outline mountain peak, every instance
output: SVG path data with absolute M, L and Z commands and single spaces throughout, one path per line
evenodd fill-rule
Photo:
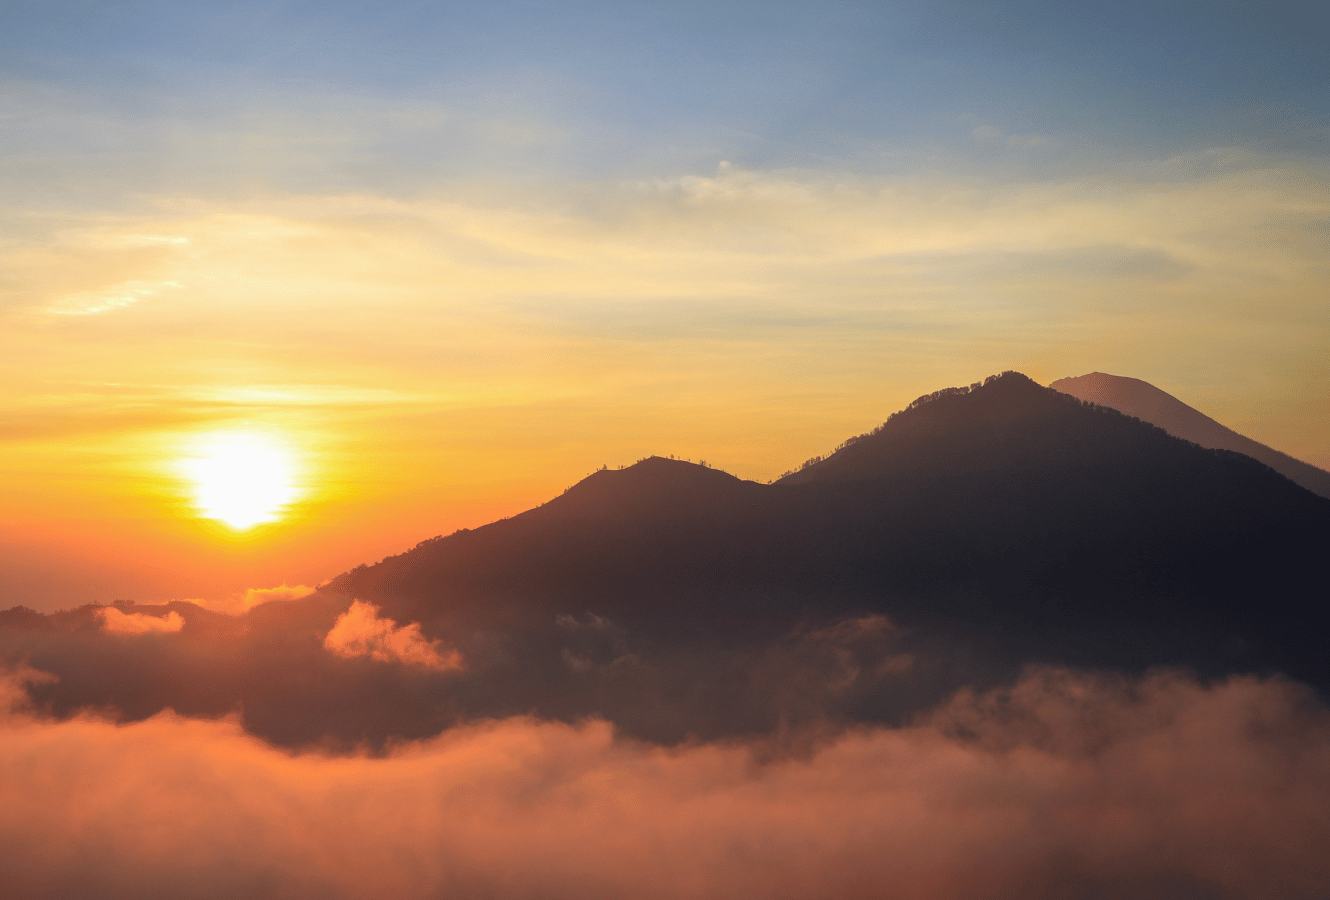
M 778 483 L 791 485 L 819 481 L 851 481 L 894 477 L 957 474 L 1009 464 L 1023 455 L 1047 453 L 1050 448 L 1040 445 L 1057 434 L 1051 423 L 1082 404 L 1061 393 L 1041 386 L 1020 372 L 1008 371 L 968 386 L 947 388 L 920 397 L 870 432 L 848 439 L 826 458 L 813 458 L 798 470 L 782 477 Z
M 1158 426 L 1172 435 L 1207 448 L 1234 451 L 1256 459 L 1313 493 L 1330 499 L 1330 473 L 1282 453 L 1228 428 L 1162 390 L 1140 379 L 1094 372 L 1082 376 L 1065 378 L 1052 382 L 1050 388 L 1095 404 L 1113 409 Z
M 723 497 L 758 486 L 704 464 L 653 455 L 621 469 L 602 468 L 566 490 L 562 495 L 523 515 L 576 517 L 613 515 L 644 507 L 670 507 L 683 503 L 694 503 L 713 497 Z
M 1200 440 L 1196 440 L 1181 433 L 1203 431 L 1210 437 L 1228 429 L 1160 389 L 1143 380 L 1099 372 L 1093 372 L 1086 375 L 1061 379 L 1050 384 L 1050 388 L 1102 406 L 1108 407 L 1152 423 L 1175 435 L 1206 446 L 1219 446 Z

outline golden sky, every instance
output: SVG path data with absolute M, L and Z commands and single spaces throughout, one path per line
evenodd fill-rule
M 1156 68 L 1136 82 L 1063 59 L 1037 78 L 1021 40 L 949 24 L 989 50 L 989 70 L 951 50 L 885 61 L 857 44 L 842 61 L 834 21 L 784 60 L 765 43 L 799 32 L 793 18 L 726 57 L 709 38 L 628 31 L 654 71 L 682 73 L 671 89 L 641 76 L 604 35 L 526 61 L 509 58 L 538 31 L 474 22 L 475 54 L 410 69 L 414 44 L 397 63 L 336 60 L 337 44 L 271 51 L 274 29 L 208 20 L 193 64 L 157 33 L 116 31 L 98 45 L 91 22 L 60 56 L 43 43 L 66 27 L 35 17 L 9 41 L 20 48 L 2 81 L 6 138 L 0 214 L 0 367 L 0 603 L 47 609 L 113 599 L 227 598 L 254 587 L 312 584 L 430 537 L 533 507 L 597 468 L 670 453 L 764 481 L 882 420 L 920 394 L 1014 368 L 1043 383 L 1096 370 L 1145 379 L 1253 439 L 1330 468 L 1330 173 L 1323 118 L 1294 71 L 1235 95 L 1214 72 Z M 244 482 L 196 483 L 218 448 L 250 447 L 279 506 L 268 521 L 242 531 L 217 523 L 199 491 L 242 491 Z M 1196 87 L 1198 99 L 1150 99 L 1150 84 Z M 411 43 L 401 32 L 371 32 L 369 46 Z

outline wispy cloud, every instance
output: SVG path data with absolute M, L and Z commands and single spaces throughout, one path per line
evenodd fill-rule
M 179 613 L 173 611 L 164 616 L 158 616 L 141 613 L 126 613 L 114 607 L 107 607 L 99 610 L 98 614 L 103 623 L 104 630 L 112 634 L 133 635 L 179 632 L 184 626 L 185 621 Z
M 80 316 L 94 315 L 124 308 L 155 297 L 167 290 L 180 287 L 176 282 L 153 282 L 131 281 L 115 285 L 93 292 L 66 296 L 47 309 L 54 315 Z
M 290 586 L 283 584 L 272 588 L 250 588 L 240 594 L 222 599 L 190 599 L 186 601 L 206 609 L 230 615 L 243 615 L 255 607 L 271 602 L 289 601 L 300 599 L 314 593 L 317 588 L 303 585 Z
M 1048 147 L 1055 143 L 1051 137 L 1035 133 L 1019 134 L 1008 134 L 993 125 L 983 124 L 974 128 L 971 132 L 972 139 L 982 144 L 997 145 L 1008 148 L 1027 150 Z

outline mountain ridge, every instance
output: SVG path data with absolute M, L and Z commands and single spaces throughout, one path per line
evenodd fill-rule
M 401 621 L 437 622 L 438 633 L 502 621 L 505 627 L 581 611 L 628 623 L 655 622 L 668 614 L 689 633 L 748 618 L 788 625 L 805 615 L 884 614 L 907 624 L 953 621 L 1078 643 L 1098 654 L 1129 621 L 1136 633 L 1164 627 L 1179 640 L 1222 645 L 1239 632 L 1271 660 L 1281 657 L 1279 643 L 1306 609 L 1290 598 L 1310 584 L 1317 541 L 1330 540 L 1330 504 L 1245 455 L 1198 447 L 1148 423 L 1038 384 L 1011 371 L 974 386 L 930 394 L 828 457 L 766 486 L 693 464 L 653 456 L 625 469 L 599 471 L 540 507 L 339 576 L 323 590 L 373 600 Z M 1245 599 L 1265 590 L 1280 594 L 1261 624 L 1246 621 Z M 1199 660 L 1211 651 L 1187 652 L 1159 662 Z

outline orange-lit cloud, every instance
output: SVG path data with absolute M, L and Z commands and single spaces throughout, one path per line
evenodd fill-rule
M 290 586 L 284 584 L 271 588 L 249 588 L 242 594 L 223 599 L 214 600 L 208 599 L 191 599 L 187 601 L 209 610 L 230 615 L 242 615 L 255 607 L 271 602 L 296 600 L 312 594 L 317 588 L 304 585 Z
M 166 714 L 126 727 L 86 716 L 56 723 L 12 712 L 0 727 L 0 864 L 10 896 L 347 897 L 877 898 L 940 899 L 1115 897 L 1312 900 L 1330 893 L 1330 725 L 1325 711 L 1283 682 L 1239 678 L 1211 688 L 1168 676 L 1130 684 L 1044 671 L 1006 692 L 963 698 L 925 722 L 901 729 L 872 728 L 848 732 L 809 756 L 760 762 L 748 746 L 707 744 L 671 750 L 617 740 L 604 722 L 570 726 L 518 718 L 457 729 L 379 759 L 279 753 L 244 735 L 235 720 L 199 721 Z
M 108 607 L 98 611 L 105 631 L 112 633 L 129 635 L 134 634 L 167 633 L 180 631 L 185 623 L 183 617 L 178 613 L 173 611 L 164 617 L 137 613 L 128 614 L 114 607 Z
M 290 586 L 284 584 L 271 588 L 252 588 L 247 590 L 241 599 L 245 611 L 268 602 L 294 600 L 302 598 L 314 592 L 317 588 L 303 585 Z
M 455 650 L 441 651 L 441 641 L 428 641 L 422 636 L 419 622 L 397 627 L 394 620 L 378 617 L 378 607 L 357 599 L 338 619 L 325 638 L 324 648 L 333 653 L 345 657 L 367 656 L 376 660 L 441 671 L 462 668 L 461 655 Z

